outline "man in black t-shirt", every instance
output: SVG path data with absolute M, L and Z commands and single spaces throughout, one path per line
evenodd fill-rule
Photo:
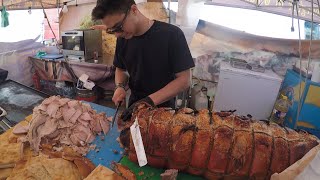
M 129 101 L 129 108 L 124 111 L 121 118 L 125 120 L 129 119 L 136 105 L 140 103 L 147 103 L 153 106 L 161 106 L 174 107 L 174 97 L 179 93 L 186 89 L 190 86 L 190 68 L 194 67 L 194 63 L 184 35 L 180 28 L 170 24 L 148 19 L 138 9 L 134 0 L 98 0 L 96 7 L 93 9 L 92 14 L 93 19 L 102 21 L 104 25 L 96 26 L 93 28 L 100 29 L 105 29 L 107 33 L 114 34 L 117 38 L 117 42 L 114 63 L 116 68 L 115 77 L 116 87 L 112 101 L 117 104 L 125 99 L 126 93 L 124 88 L 128 78 L 126 71 L 129 75 L 129 87 L 131 90 L 131 95 Z

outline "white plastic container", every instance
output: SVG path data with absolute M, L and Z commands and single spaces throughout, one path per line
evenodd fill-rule
M 314 65 L 314 69 L 313 69 L 311 81 L 315 82 L 320 83 L 320 62 L 315 62 Z
M 237 110 L 234 114 L 241 115 L 246 115 L 248 114 L 252 115 L 254 119 L 268 119 L 271 114 L 275 102 L 281 85 L 282 79 L 276 74 L 270 70 L 266 70 L 264 73 L 251 71 L 244 69 L 237 69 L 233 67 L 227 62 L 221 62 L 220 72 L 217 90 L 215 94 L 214 106 L 213 110 L 216 111 L 226 110 L 224 111 L 233 110 Z

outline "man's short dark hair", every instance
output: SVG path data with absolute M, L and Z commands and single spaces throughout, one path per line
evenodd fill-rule
M 91 15 L 93 20 L 98 20 L 102 19 L 106 16 L 108 15 L 112 15 L 118 13 L 125 13 L 128 9 L 130 7 L 134 4 L 135 4 L 135 1 L 133 0 L 98 0 L 97 3 L 96 7 L 93 10 Z

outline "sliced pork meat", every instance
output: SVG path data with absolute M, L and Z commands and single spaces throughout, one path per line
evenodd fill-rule
M 53 101 L 61 99 L 57 96 L 52 96 L 48 98 L 43 101 L 42 104 L 45 105 L 51 104 Z
M 44 136 L 49 135 L 55 132 L 56 130 L 57 132 L 58 123 L 57 119 L 53 118 L 47 118 L 45 123 L 44 123 L 43 127 L 44 128 L 38 129 L 42 131 L 38 133 L 40 133 L 39 136 L 42 136 L 40 135 Z
M 68 108 L 68 106 L 65 106 L 60 109 L 62 109 L 62 113 L 64 120 L 64 121 L 69 122 L 69 121 L 73 116 L 76 112 L 77 110 L 73 108 Z
M 76 100 L 72 100 L 68 102 L 68 106 L 71 108 L 75 108 L 75 107 L 79 106 L 79 104 L 80 102 Z
M 84 112 L 81 116 L 80 118 L 87 121 L 91 121 L 92 119 L 92 118 L 88 112 Z
M 70 118 L 70 122 L 74 124 L 75 124 L 78 119 L 82 114 L 82 110 L 81 109 L 77 109 L 79 110 L 76 110 L 75 114 Z
M 85 112 L 89 112 L 94 111 L 89 104 L 84 104 L 86 103 L 82 104 L 82 111 Z
M 82 119 L 79 119 L 78 122 L 87 127 L 88 125 L 89 127 L 89 121 L 86 121 Z
M 102 129 L 99 121 L 98 120 L 97 121 L 95 117 L 94 120 L 90 121 L 90 125 L 94 132 L 98 133 L 102 131 Z
M 59 108 L 59 103 L 55 102 L 53 102 L 49 104 L 46 111 L 47 112 L 49 116 L 54 117 L 56 114 Z
M 36 107 L 35 106 L 35 111 L 41 110 L 42 111 L 47 111 L 47 105 L 42 104 L 40 105 Z
M 15 134 L 24 134 L 28 133 L 28 132 L 30 125 L 22 126 L 24 125 L 18 124 L 13 128 L 13 131 L 11 131 Z
M 60 106 L 64 106 L 66 104 L 70 101 L 72 101 L 70 99 L 66 98 L 62 98 L 58 100 L 58 101 L 60 105 Z
M 84 155 L 89 151 L 89 146 L 94 140 L 97 134 L 101 134 L 102 130 L 104 134 L 107 134 L 110 126 L 109 121 L 104 113 L 98 113 L 91 108 L 89 104 L 86 104 L 79 101 L 66 98 L 62 98 L 58 96 L 53 96 L 46 99 L 38 106 L 33 109 L 33 117 L 29 125 L 29 129 L 24 129 L 28 127 L 15 127 L 15 132 L 20 133 L 27 132 L 27 138 L 30 143 L 32 149 L 37 153 L 40 148 L 41 142 L 50 142 L 67 145 L 71 147 L 76 151 Z
M 44 115 L 39 113 L 40 114 L 33 115 L 32 122 L 34 122 L 35 123 L 31 123 L 27 136 L 31 147 L 36 153 L 39 151 L 40 141 L 41 143 L 41 138 L 38 134 L 39 130 L 38 130 L 41 125 L 45 123 L 47 116 Z
M 107 120 L 110 122 L 112 122 L 113 117 L 112 116 L 108 116 L 110 117 L 107 117 Z
M 61 131 L 60 129 L 58 130 L 57 130 L 48 135 L 47 137 L 51 139 L 56 140 L 56 138 L 60 135 Z
M 108 122 L 106 119 L 107 118 L 100 118 L 99 121 L 101 126 L 104 133 L 105 134 L 107 134 L 110 128 L 109 120 Z

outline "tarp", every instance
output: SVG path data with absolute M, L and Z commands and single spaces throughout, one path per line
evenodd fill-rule
M 37 51 L 42 50 L 43 46 L 40 42 L 36 42 L 36 38 L 35 40 L 26 40 L 18 42 L 10 43 L 4 43 L 0 42 L 0 68 L 3 69 L 7 70 L 9 73 L 7 78 L 21 83 L 28 86 L 32 85 L 32 76 L 31 69 L 32 65 L 28 59 L 29 56 L 33 56 Z
M 57 8 L 57 7 L 61 8 L 64 4 L 66 1 L 68 6 L 73 5 L 87 4 L 90 3 L 97 2 L 97 0 L 0 0 L 0 6 L 2 5 L 1 2 L 3 2 L 3 5 L 7 7 L 7 10 L 28 10 L 30 6 L 32 10 L 33 9 L 42 9 L 42 5 L 44 7 L 44 9 Z M 135 0 L 135 1 L 137 4 L 143 2 L 165 2 L 169 0 Z M 171 0 L 174 1 L 178 1 L 176 0 Z M 1 6 L 0 8 L 1 10 Z
M 114 90 L 114 76 L 115 70 L 114 66 L 111 66 L 104 64 L 87 63 L 81 62 L 71 61 L 67 63 L 58 59 L 56 60 L 42 60 L 35 58 L 30 58 L 30 62 L 32 63 L 33 67 L 37 72 L 41 80 L 54 81 L 66 81 L 73 82 L 72 73 L 78 78 L 83 74 L 87 74 L 89 76 L 89 80 L 93 81 L 99 86 L 107 90 Z M 67 69 L 70 67 L 73 72 Z
M 292 68 L 292 65 L 296 63 L 300 59 L 299 48 L 299 44 L 298 40 L 272 38 L 254 35 L 221 26 L 201 20 L 200 20 L 190 45 L 191 52 L 196 64 L 194 71 L 194 76 L 207 81 L 217 81 L 219 71 L 218 67 L 219 61 L 226 60 L 233 58 L 245 60 L 250 63 L 256 63 L 269 68 L 271 68 L 278 74 L 283 76 L 287 68 Z M 314 60 L 318 60 L 320 56 L 320 40 L 313 40 L 311 51 L 311 58 Z M 309 55 L 309 40 L 303 40 L 301 43 L 301 54 L 303 60 L 307 60 Z
M 210 0 L 212 1 L 208 1 L 204 4 L 210 5 L 214 5 L 232 7 L 246 9 L 257 10 L 265 12 L 272 13 L 280 15 L 292 17 L 292 10 L 293 4 L 292 4 L 294 0 Z M 320 23 L 320 11 L 318 3 L 318 1 L 316 0 L 299 0 L 298 2 L 297 0 L 298 6 L 299 18 L 304 20 L 311 21 L 312 9 L 312 4 L 311 2 L 313 1 L 314 14 L 314 22 Z M 295 7 L 294 16 L 296 19 L 297 17 L 297 13 Z
M 67 5 L 84 4 L 94 2 L 96 2 L 96 0 L 74 0 L 68 1 L 64 0 L 0 0 L 0 4 L 3 1 L 3 5 L 6 6 L 7 10 L 25 10 L 29 9 L 30 6 L 32 10 L 33 9 L 42 9 L 42 5 L 43 7 L 45 9 L 55 8 L 59 7 L 59 8 L 63 6 L 63 2 L 67 2 Z
M 208 5 L 214 5 L 232 7 L 247 9 L 257 10 L 272 13 L 292 17 L 292 2 L 296 0 L 208 0 L 210 1 L 202 0 L 196 0 L 196 2 L 204 2 Z M 43 4 L 44 9 L 62 7 L 64 0 L 32 0 L 34 1 L 26 0 L 3 0 L 3 5 L 7 7 L 8 10 L 19 10 L 23 9 L 25 10 L 31 7 L 31 9 L 41 9 Z M 301 19 L 311 21 L 311 2 L 313 1 L 314 7 L 314 22 L 320 23 L 320 11 L 317 0 L 300 0 L 298 2 L 299 16 Z M 76 0 L 72 1 L 66 1 L 68 5 L 82 4 L 96 2 L 96 0 Z M 186 4 L 190 5 L 191 4 L 186 2 L 193 1 L 191 0 L 179 0 L 179 5 L 182 6 Z M 138 2 L 142 1 L 149 2 L 161 2 L 161 1 L 165 2 L 168 0 L 135 0 Z M 294 16 L 296 17 L 296 12 L 294 12 Z

